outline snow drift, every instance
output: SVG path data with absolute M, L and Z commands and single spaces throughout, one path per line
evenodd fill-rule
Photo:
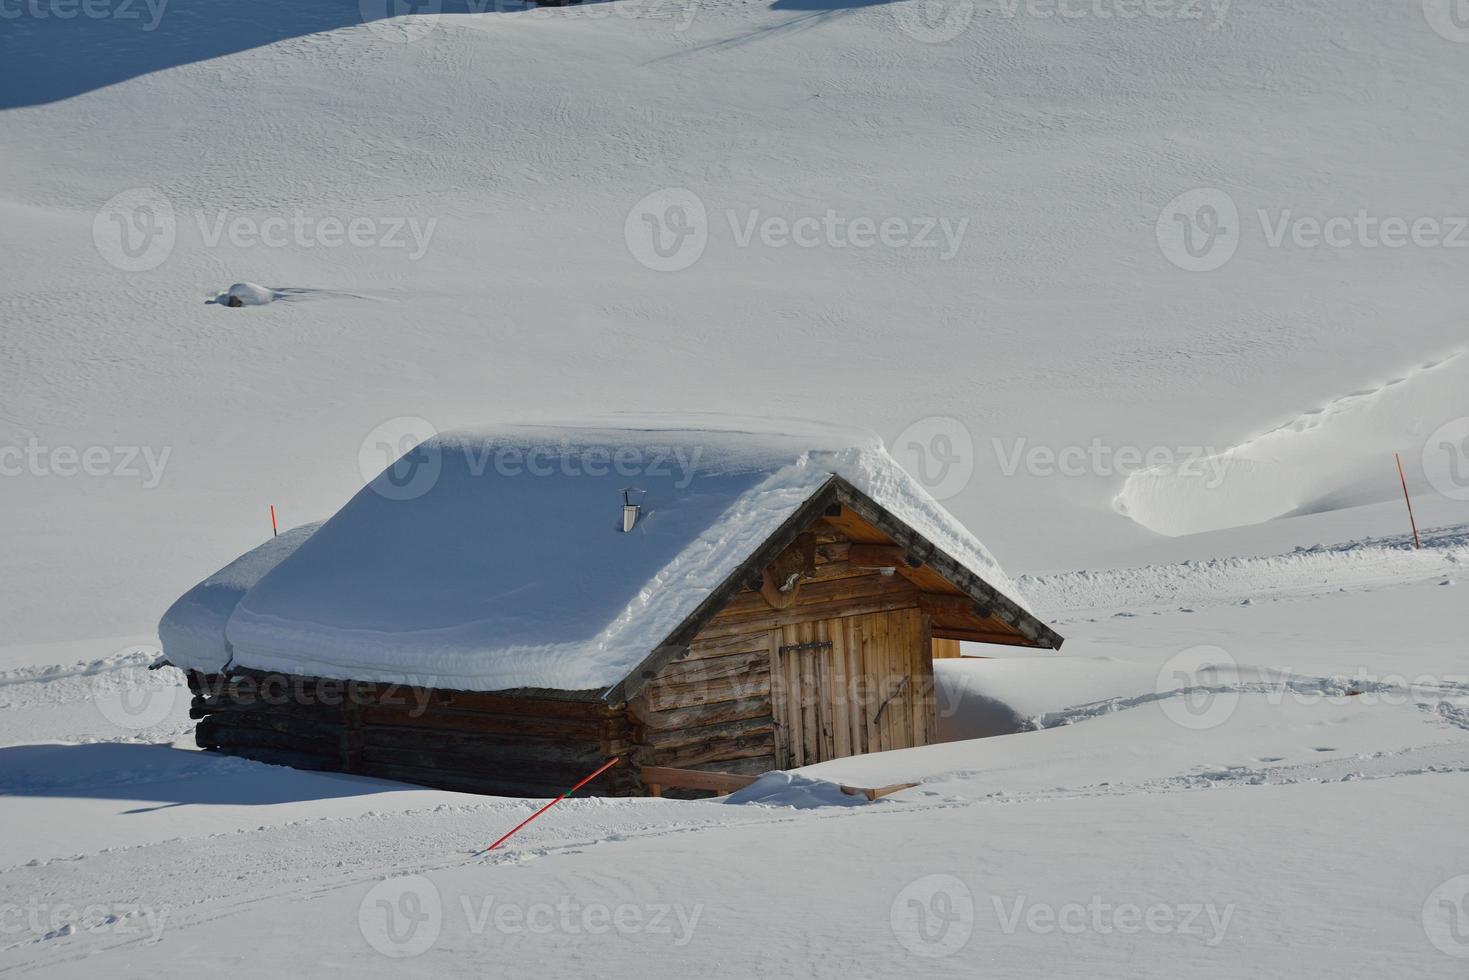
M 1147 469 L 1130 474 L 1114 502 L 1114 509 L 1150 529 L 1172 537 L 1258 523 L 1283 516 L 1328 511 L 1397 498 L 1402 494 L 1393 454 L 1406 449 L 1404 463 L 1409 479 L 1425 489 L 1436 481 L 1435 468 L 1445 464 L 1423 440 L 1430 430 L 1465 414 L 1465 391 L 1469 384 L 1469 358 L 1458 354 L 1424 364 L 1379 386 L 1351 393 L 1215 456 L 1171 468 Z

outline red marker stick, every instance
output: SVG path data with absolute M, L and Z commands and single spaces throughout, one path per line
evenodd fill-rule
M 600 775 L 616 765 L 621 760 L 617 757 L 613 757 L 562 795 L 554 798 L 541 808 L 517 825 L 487 848 L 486 852 L 494 850 L 525 826 L 537 818 L 562 800 L 571 796 L 577 791 Z
M 273 503 L 270 507 L 270 513 L 272 526 L 273 536 L 278 536 L 278 531 L 275 510 Z

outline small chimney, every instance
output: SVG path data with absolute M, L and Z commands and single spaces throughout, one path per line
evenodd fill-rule
M 641 515 L 642 503 L 646 491 L 636 488 L 623 488 L 622 529 L 624 533 L 630 532 L 635 526 Z

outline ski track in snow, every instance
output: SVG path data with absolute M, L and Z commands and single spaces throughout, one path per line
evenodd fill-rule
M 0 888 L 9 894 L 52 896 L 86 894 L 110 908 L 137 902 L 168 910 L 171 930 L 200 925 L 279 898 L 310 899 L 391 876 L 432 873 L 479 862 L 503 868 L 619 842 L 806 820 L 869 819 L 927 809 L 975 809 L 994 806 L 1035 805 L 1085 797 L 1212 791 L 1224 788 L 1294 785 L 1469 772 L 1469 740 L 1290 766 L 1236 766 L 1196 771 L 1129 784 L 1108 782 L 1036 792 L 997 792 L 975 799 L 924 799 L 925 785 L 993 774 L 957 772 L 927 780 L 914 789 L 867 807 L 804 810 L 728 806 L 715 802 L 665 802 L 651 812 L 644 801 L 574 800 L 560 811 L 564 822 L 573 813 L 568 829 L 551 822 L 524 833 L 523 841 L 486 858 L 480 851 L 491 828 L 511 824 L 538 805 L 532 801 L 498 801 L 462 806 L 444 805 L 392 815 L 369 813 L 353 818 L 319 818 L 207 837 L 209 874 L 199 875 L 199 839 L 190 838 L 29 863 L 0 870 Z M 148 940 L 146 932 L 122 941 L 111 935 L 76 949 L 56 942 L 78 934 L 91 923 L 75 920 L 71 929 L 0 946 L 0 953 L 18 954 L 0 973 L 29 970 Z M 124 892 L 99 894 L 97 882 L 126 883 Z
M 1414 550 L 1410 536 L 1388 536 L 1314 547 L 1278 556 L 1225 558 L 1102 570 L 1083 570 L 1047 575 L 1022 575 L 1016 583 L 1041 614 L 1059 617 L 1052 622 L 1066 622 L 1082 611 L 1098 613 L 1191 603 L 1201 605 L 1219 605 L 1262 598 L 1291 597 L 1392 583 L 1410 582 L 1460 574 L 1469 562 L 1469 523 L 1421 532 L 1422 550 Z
M 1166 691 L 1106 699 L 1036 716 L 1029 721 L 1035 731 L 1054 728 L 1160 702 L 1201 696 L 1238 695 L 1262 695 L 1272 704 L 1277 704 L 1288 695 L 1327 701 L 1343 702 L 1349 698 L 1375 695 L 1380 699 L 1410 700 L 1425 710 L 1436 711 L 1449 723 L 1469 731 L 1469 707 L 1462 707 L 1447 699 L 1462 699 L 1469 703 L 1469 684 L 1442 681 L 1437 683 L 1403 685 L 1337 677 L 1310 677 L 1259 670 L 1264 675 L 1277 674 L 1277 679 L 1204 686 L 1192 686 Z

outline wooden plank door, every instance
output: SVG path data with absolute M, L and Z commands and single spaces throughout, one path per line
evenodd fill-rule
M 792 768 L 857 754 L 928 744 L 935 740 L 931 646 L 927 620 L 916 608 L 791 625 L 771 631 L 772 700 L 777 760 L 781 768 Z
M 782 768 L 793 768 L 835 757 L 835 734 L 830 700 L 826 693 L 842 682 L 831 661 L 834 645 L 829 636 L 825 620 L 787 626 L 771 631 L 772 675 L 772 706 L 775 724 L 777 759 Z

